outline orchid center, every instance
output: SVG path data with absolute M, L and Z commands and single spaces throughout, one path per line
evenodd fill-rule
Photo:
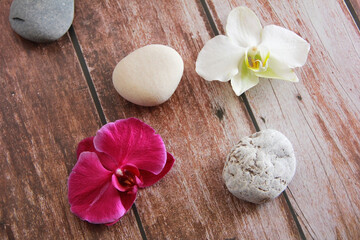
M 263 72 L 267 70 L 268 66 L 268 61 L 270 54 L 269 50 L 263 49 L 264 48 L 260 49 L 258 47 L 254 46 L 249 48 L 248 48 L 245 54 L 245 61 L 247 68 L 255 72 Z
M 120 185 L 126 188 L 130 188 L 136 184 L 136 176 L 134 173 L 127 169 L 123 169 L 118 168 L 117 170 L 116 168 L 115 174 L 117 178 Z

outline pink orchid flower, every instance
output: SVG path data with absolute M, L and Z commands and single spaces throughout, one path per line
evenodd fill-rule
M 72 212 L 83 220 L 85 220 L 91 223 L 111 225 L 115 223 L 130 209 L 136 198 L 138 188 L 144 188 L 152 185 L 161 179 L 170 170 L 174 163 L 174 159 L 172 155 L 166 152 L 165 146 L 161 138 L 151 127 L 137 119 L 133 118 L 129 118 L 104 125 L 97 133 L 95 137 L 90 137 L 83 140 L 78 144 L 77 155 L 78 160 L 69 177 L 68 184 L 68 197 Z

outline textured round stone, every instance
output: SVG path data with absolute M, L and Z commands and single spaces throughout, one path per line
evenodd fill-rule
M 113 74 L 113 84 L 118 93 L 127 100 L 133 103 L 143 106 L 153 106 L 161 104 L 169 99 L 176 89 L 182 77 L 184 66 L 181 56 L 172 48 L 164 45 L 154 44 L 140 48 L 131 53 L 119 62 L 115 68 Z
M 24 38 L 34 42 L 42 43 L 54 41 L 60 38 L 67 32 L 71 25 L 74 17 L 74 0 L 13 0 L 10 10 L 9 19 L 12 29 L 17 33 Z
M 250 202 L 259 204 L 279 196 L 285 189 L 294 176 L 296 167 L 296 161 L 292 145 L 288 139 L 281 133 L 275 130 L 267 129 L 256 133 L 248 137 L 244 137 L 238 144 L 233 147 L 228 155 L 223 171 L 223 178 L 228 189 L 232 194 L 241 199 Z

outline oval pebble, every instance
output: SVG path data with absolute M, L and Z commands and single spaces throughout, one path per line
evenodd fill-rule
M 11 4 L 9 16 L 10 25 L 15 32 L 24 38 L 37 43 L 45 43 L 57 40 L 65 34 L 71 26 L 74 16 L 74 0 L 14 0 Z
M 145 46 L 134 51 L 119 62 L 116 66 L 113 72 L 113 83 L 115 88 L 120 95 L 127 100 L 135 104 L 143 106 L 155 106 L 163 103 L 168 100 L 175 91 L 180 81 L 183 74 L 184 66 L 181 56 L 172 48 L 164 45 L 155 44 Z

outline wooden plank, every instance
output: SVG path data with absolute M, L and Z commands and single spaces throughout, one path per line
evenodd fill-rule
M 76 14 L 74 26 L 76 32 L 107 119 L 111 121 L 121 118 L 136 117 L 151 125 L 162 135 L 169 152 L 173 153 L 176 159 L 175 167 L 161 182 L 149 188 L 140 191 L 136 202 L 148 239 L 214 239 L 235 238 L 258 239 L 299 238 L 299 234 L 285 201 L 283 197 L 264 205 L 258 206 L 240 201 L 229 193 L 222 182 L 221 174 L 225 158 L 232 145 L 242 137 L 255 131 L 242 102 L 234 95 L 230 86 L 216 82 L 206 82 L 195 73 L 195 61 L 198 53 L 206 41 L 213 36 L 202 7 L 198 1 L 187 1 L 177 0 L 169 2 L 165 0 L 149 1 L 131 1 L 120 0 L 98 2 L 76 1 Z M 173 97 L 161 106 L 150 108 L 136 106 L 122 99 L 116 92 L 112 85 L 111 75 L 116 63 L 132 51 L 149 43 L 159 43 L 169 45 L 176 49 L 184 59 L 185 71 L 181 82 Z
M 260 128 L 274 128 L 279 130 L 289 137 L 293 144 L 296 152 L 298 163 L 297 173 L 287 192 L 298 216 L 307 238 L 324 239 L 360 239 L 360 224 L 360 189 L 359 185 L 360 159 L 360 96 L 359 67 L 360 35 L 343 1 L 271 1 L 224 1 L 208 1 L 212 14 L 219 29 L 223 34 L 227 16 L 231 9 L 239 5 L 243 4 L 254 10 L 264 25 L 275 24 L 283 26 L 296 32 L 311 43 L 311 49 L 307 64 L 302 68 L 296 70 L 301 82 L 295 84 L 274 80 L 262 80 L 260 85 L 246 92 Z
M 67 36 L 52 44 L 35 44 L 22 39 L 11 30 L 8 20 L 8 12 L 11 1 L 4 1 L 0 11 L 1 50 L 0 61 L 0 182 L 1 189 L 0 198 L 0 239 L 120 239 L 141 239 L 134 216 L 131 212 L 121 222 L 118 229 L 92 225 L 82 221 L 71 213 L 67 198 L 67 178 L 76 161 L 76 150 L 77 144 L 82 138 L 93 135 L 101 125 L 92 100 L 69 37 Z
M 360 14 L 360 0 L 349 0 L 349 1 L 351 4 L 358 18 L 359 18 Z

